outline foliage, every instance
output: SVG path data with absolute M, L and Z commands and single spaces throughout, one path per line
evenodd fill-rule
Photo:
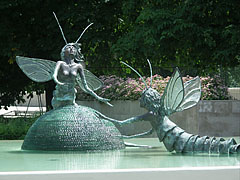
M 225 81 L 227 86 L 230 87 L 240 87 L 240 75 L 239 77 L 240 71 L 240 65 L 232 68 L 230 68 L 228 67 L 221 70 L 220 69 L 220 73 L 222 77 Z
M 101 96 L 113 100 L 137 100 L 141 97 L 142 91 L 146 88 L 140 77 L 139 79 L 134 78 L 122 78 L 115 76 L 100 76 L 100 78 L 104 83 L 104 87 L 96 92 Z M 224 85 L 224 82 L 219 75 L 215 75 L 213 78 L 209 77 L 201 77 L 202 93 L 202 100 L 226 100 L 232 98 L 228 94 L 227 86 Z M 152 88 L 158 91 L 162 95 L 167 84 L 170 78 L 169 76 L 165 78 L 157 74 L 155 74 L 152 79 Z M 77 100 L 93 100 L 95 99 L 91 96 L 78 89 Z M 149 88 L 151 79 L 150 77 L 143 77 Z M 183 82 L 189 81 L 194 77 L 187 76 L 183 78 Z
M 224 80 L 219 76 L 221 75 L 214 75 L 214 77 L 213 78 L 207 77 L 209 78 L 201 78 L 202 86 L 202 99 L 207 100 L 224 100 L 231 99 L 231 98 L 228 92 L 228 88 L 225 84 Z
M 221 1 L 211 0 L 204 1 L 196 0 L 164 0 L 160 1 L 144 0 L 125 0 L 121 1 L 115 0 L 84 0 L 78 1 L 70 0 L 66 1 L 54 0 L 49 1 L 41 0 L 1 0 L 0 5 L 0 15 L 1 19 L 0 28 L 0 60 L 1 64 L 0 69 L 0 106 L 8 106 L 14 104 L 16 100 L 23 101 L 22 97 L 27 90 L 28 93 L 37 90 L 49 89 L 47 84 L 37 85 L 27 78 L 16 65 L 15 56 L 17 55 L 47 59 L 57 61 L 60 57 L 59 53 L 64 44 L 60 31 L 52 14 L 53 10 L 57 15 L 68 42 L 72 42 L 76 40 L 83 30 L 90 22 L 94 22 L 94 25 L 90 27 L 81 39 L 82 49 L 88 69 L 97 75 L 107 75 L 114 74 L 119 76 L 121 72 L 124 72 L 123 76 L 126 77 L 131 71 L 118 62 L 122 60 L 135 67 L 141 74 L 150 75 L 146 63 L 146 58 L 150 58 L 153 68 L 159 70 L 153 72 L 166 76 L 162 72 L 166 69 L 171 72 L 177 66 L 184 70 L 185 74 L 189 74 L 193 76 L 200 75 L 207 75 L 211 72 L 215 72 L 219 67 L 233 67 L 240 64 L 240 25 L 239 21 L 240 17 L 240 3 L 236 0 Z
M 122 9 L 123 11 L 122 26 L 125 32 L 113 47 L 112 50 L 118 58 L 124 58 L 130 65 L 134 65 L 141 68 L 145 63 L 145 59 L 148 58 L 153 62 L 153 66 L 160 67 L 173 67 L 177 66 L 188 70 L 190 74 L 193 69 L 197 69 L 195 75 L 205 75 L 212 71 L 216 71 L 218 66 L 225 67 L 233 67 L 240 63 L 239 57 L 240 49 L 240 25 L 239 21 L 240 17 L 240 4 L 238 0 L 221 1 L 211 0 L 206 1 L 194 0 L 169 0 L 156 1 L 146 0 L 125 0 Z
M 27 132 L 30 127 L 34 122 L 37 118 L 38 117 L 28 118 L 6 118 L 0 117 L 0 140 L 4 140 L 9 139 L 9 140 L 20 139 L 24 139 L 25 136 Z

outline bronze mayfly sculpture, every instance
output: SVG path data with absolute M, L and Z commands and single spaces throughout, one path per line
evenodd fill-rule
M 141 75 L 133 68 L 126 63 L 121 62 L 130 68 L 137 73 L 144 83 L 146 88 L 142 93 L 140 101 L 140 106 L 148 110 L 148 113 L 140 116 L 134 117 L 121 121 L 112 120 L 112 122 L 116 124 L 121 126 L 126 124 L 133 123 L 139 121 L 149 121 L 152 127 L 153 128 L 149 131 L 141 134 L 149 134 L 155 130 L 160 142 L 163 142 L 167 150 L 171 152 L 175 150 L 177 152 L 196 152 L 219 153 L 240 153 L 240 144 L 237 144 L 235 140 L 232 138 L 228 140 L 224 140 L 223 138 L 218 138 L 205 136 L 201 137 L 198 135 L 189 134 L 179 127 L 169 119 L 169 116 L 174 113 L 190 108 L 196 105 L 200 99 L 201 95 L 201 84 L 200 79 L 201 78 L 197 77 L 185 83 L 184 83 L 177 67 L 166 87 L 162 96 L 155 90 L 147 86 L 147 84 Z M 152 70 L 150 62 L 148 61 L 150 67 L 151 75 L 151 85 L 152 83 Z M 135 136 L 139 136 L 140 134 Z
M 74 105 L 75 103 L 76 92 L 75 85 L 76 87 L 75 81 L 84 92 L 88 93 L 93 96 L 98 100 L 103 102 L 111 106 L 109 102 L 110 100 L 98 96 L 94 91 L 102 87 L 103 84 L 101 80 L 99 79 L 89 71 L 83 68 L 82 64 L 84 60 L 83 54 L 81 52 L 80 44 L 78 43 L 84 33 L 93 23 L 89 24 L 84 30 L 79 37 L 74 43 L 69 43 L 68 44 L 61 27 L 54 12 L 54 15 L 61 31 L 64 40 L 66 44 L 62 49 L 61 54 L 61 61 L 56 62 L 42 59 L 17 56 L 16 60 L 19 66 L 26 75 L 32 80 L 36 82 L 44 82 L 48 81 L 52 79 L 56 82 L 56 89 L 53 95 L 52 104 L 53 108 L 63 107 L 63 106 L 71 104 Z
M 32 80 L 38 82 L 45 82 L 53 79 L 56 84 L 56 88 L 53 94 L 52 104 L 53 110 L 49 111 L 38 118 L 28 131 L 27 135 L 26 135 L 21 149 L 28 150 L 76 150 L 80 151 L 97 150 L 102 150 L 119 149 L 126 148 L 120 133 L 113 123 L 109 122 L 101 113 L 91 108 L 75 104 L 76 93 L 75 86 L 79 85 L 83 91 L 92 95 L 98 100 L 110 105 L 109 100 L 98 96 L 94 91 L 102 87 L 103 83 L 94 75 L 89 71 L 83 68 L 82 63 L 84 58 L 81 52 L 80 44 L 78 42 L 84 33 L 91 24 L 87 26 L 77 40 L 73 43 L 67 43 L 67 42 L 62 29 L 55 14 L 54 15 L 66 44 L 62 49 L 60 55 L 62 60 L 57 62 L 42 59 L 23 57 L 18 56 L 16 59 L 17 63 L 24 73 Z

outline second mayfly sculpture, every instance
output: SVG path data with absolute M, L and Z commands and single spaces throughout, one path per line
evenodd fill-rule
M 78 42 L 83 34 L 91 24 L 84 30 L 76 42 L 68 44 L 61 27 L 55 14 L 54 14 L 62 34 L 64 40 L 66 44 L 62 49 L 61 54 L 61 61 L 56 62 L 47 60 L 17 56 L 16 59 L 17 63 L 24 73 L 32 80 L 38 82 L 45 82 L 53 79 L 56 84 L 56 89 L 53 94 L 52 105 L 54 109 L 46 113 L 36 120 L 36 121 L 31 127 L 25 137 L 22 147 L 23 150 L 79 150 L 83 151 L 88 150 L 100 150 L 119 149 L 126 148 L 120 133 L 113 123 L 109 122 L 101 113 L 93 109 L 75 104 L 76 92 L 75 86 L 77 81 L 77 85 L 80 86 L 83 91 L 92 95 L 98 100 L 110 105 L 109 100 L 98 96 L 94 91 L 102 87 L 102 81 L 95 76 L 89 71 L 83 68 L 81 64 L 83 61 L 83 56 L 81 52 L 80 44 Z
M 140 76 L 146 87 L 142 94 L 140 101 L 140 106 L 146 109 L 149 112 L 143 115 L 134 117 L 121 121 L 117 121 L 113 119 L 111 121 L 117 125 L 121 126 L 126 124 L 133 123 L 139 121 L 147 121 L 151 123 L 152 129 L 147 132 L 141 134 L 147 134 L 151 133 L 155 131 L 158 137 L 160 142 L 163 142 L 167 150 L 171 152 L 175 151 L 179 153 L 190 152 L 196 152 L 219 153 L 240 153 L 240 144 L 237 144 L 233 138 L 226 140 L 222 138 L 218 138 L 205 136 L 201 137 L 198 135 L 194 135 L 186 132 L 170 120 L 169 117 L 173 113 L 182 111 L 190 108 L 194 106 L 199 102 L 201 94 L 201 84 L 199 76 L 185 83 L 184 84 L 180 73 L 177 67 L 166 87 L 162 96 L 155 90 L 151 88 L 152 82 L 152 70 L 150 62 L 148 61 L 150 68 L 151 76 L 151 80 L 150 87 L 147 86 L 147 84 L 141 75 L 133 68 L 126 63 L 121 62 L 130 68 Z

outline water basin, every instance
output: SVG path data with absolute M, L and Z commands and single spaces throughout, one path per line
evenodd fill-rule
M 219 180 L 224 178 L 231 179 L 240 179 L 240 154 L 227 155 L 209 154 L 179 154 L 167 152 L 164 146 L 155 138 L 136 138 L 138 139 L 127 140 L 127 142 L 141 144 L 151 145 L 153 148 L 135 148 L 129 147 L 123 150 L 96 152 L 81 152 L 47 151 L 25 151 L 21 150 L 22 141 L 0 141 L 0 180 L 15 179 L 45 179 L 63 179 L 67 178 L 74 179 L 84 178 L 101 179 L 139 179 L 143 179 L 164 177 L 170 179 L 177 175 L 178 175 L 185 179 L 190 179 L 194 176 L 203 179 L 203 177 L 207 175 L 208 179 L 210 178 Z M 236 138 L 238 142 L 240 138 Z

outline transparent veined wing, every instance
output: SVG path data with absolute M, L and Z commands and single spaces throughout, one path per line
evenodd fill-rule
M 99 89 L 103 86 L 103 82 L 92 73 L 89 71 L 85 69 L 84 68 L 84 73 L 88 87 L 92 90 L 95 91 Z M 80 75 L 78 75 L 76 79 L 77 82 L 80 87 L 83 91 L 87 93 L 87 92 L 84 86 L 83 85 Z
M 183 83 L 182 78 L 178 69 L 179 68 L 176 68 L 166 87 L 164 91 L 164 93 L 161 99 L 161 103 L 163 104 L 164 110 L 166 115 L 169 115 L 173 113 L 178 109 L 184 98 L 184 87 Z
M 164 92 L 163 96 L 161 100 L 164 107 L 165 113 L 168 116 L 175 112 L 177 112 L 185 110 L 194 106 L 199 102 L 201 95 L 201 85 L 200 78 L 198 77 L 186 82 L 183 84 L 182 78 L 178 69 L 177 67 L 176 69 L 169 81 Z
M 28 77 L 32 80 L 36 82 L 45 82 L 51 80 L 53 75 L 56 64 L 56 62 L 48 60 L 41 59 L 35 58 L 31 58 L 19 56 L 17 56 L 16 59 L 17 64 L 26 75 Z
M 199 77 L 197 77 L 193 79 L 184 83 L 184 98 L 180 105 L 176 110 L 177 111 L 182 111 L 186 109 L 190 108 L 196 105 L 199 101 L 201 97 L 201 82 Z

